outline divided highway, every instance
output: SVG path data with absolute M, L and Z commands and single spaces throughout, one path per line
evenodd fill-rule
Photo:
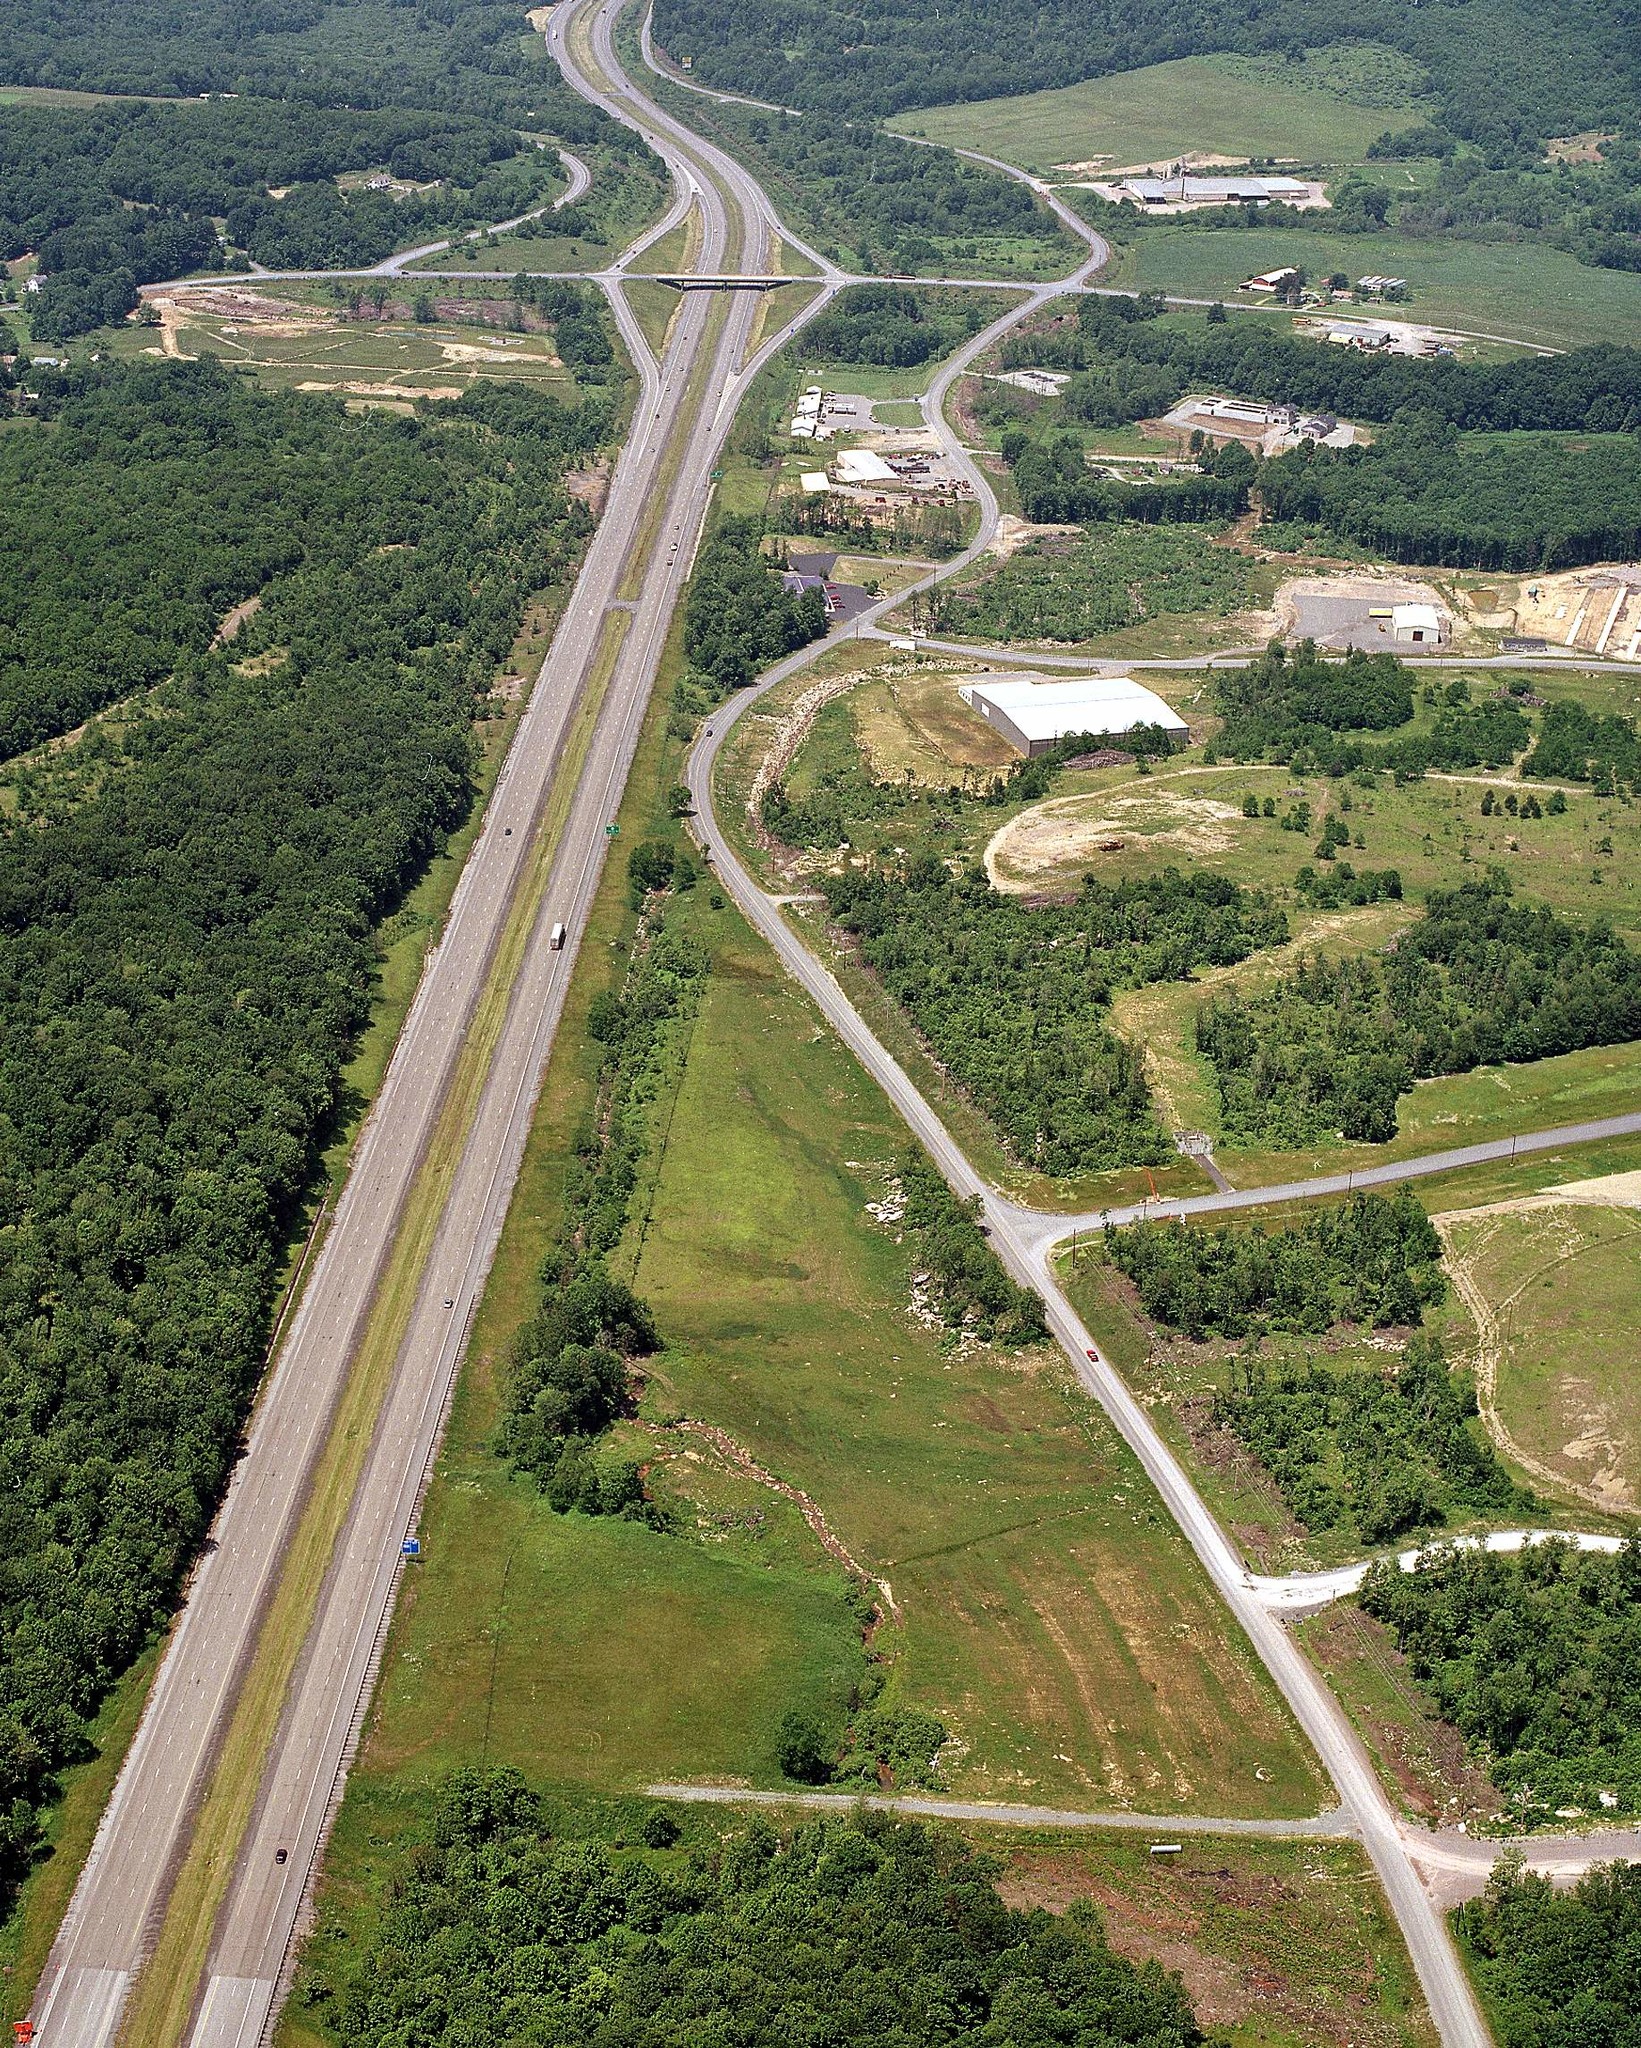
M 192 2048 L 250 2048 L 265 2038 L 334 1799 L 341 1786 L 449 1393 L 519 1167 L 534 1102 L 630 766 L 665 636 L 702 525 L 714 461 L 740 389 L 759 301 L 752 296 L 685 295 L 658 365 L 617 285 L 607 285 L 643 384 L 604 514 L 521 723 L 291 1325 L 261 1394 L 245 1447 L 167 1648 L 138 1732 L 43 1975 L 33 2014 L 42 2048 L 109 2048 L 127 2015 L 138 1974 L 157 1941 L 198 1814 L 362 1342 L 393 1305 L 381 1298 L 400 1235 L 430 1201 L 424 1173 L 446 1170 L 426 1251 L 360 1480 L 287 1689 L 244 1839 L 205 1845 L 233 1865 L 202 1985 L 167 1987 L 195 2001 L 184 2033 Z M 774 211 L 746 174 L 627 88 L 609 47 L 608 0 L 573 3 L 553 13 L 551 44 L 572 83 L 646 134 L 681 186 L 676 215 L 700 208 L 699 269 L 760 268 L 777 257 Z M 542 873 L 550 799 L 600 689 L 604 693 L 567 819 Z M 562 952 L 546 943 L 558 920 L 573 934 Z M 480 1087 L 467 1065 L 492 1042 Z

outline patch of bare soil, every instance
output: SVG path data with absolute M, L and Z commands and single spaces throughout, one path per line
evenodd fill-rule
M 567 471 L 564 478 L 564 487 L 568 495 L 586 504 L 596 518 L 601 516 L 607 501 L 610 485 L 610 467 L 607 457 L 600 455 L 586 468 Z
M 1012 514 L 1002 514 L 987 552 L 1005 562 L 1033 540 L 1056 537 L 1074 540 L 1082 537 L 1083 529 L 1074 525 L 1050 523 L 1034 523 Z
M 983 862 L 995 888 L 1018 895 L 1039 887 L 1054 871 L 1083 864 L 1096 851 L 1121 851 L 1130 837 L 1142 836 L 1147 849 L 1175 848 L 1197 856 L 1230 850 L 1243 817 L 1238 805 L 1153 788 L 1133 795 L 1102 793 L 1049 799 L 1009 820 L 988 843 Z
M 1353 1699 L 1355 1718 L 1370 1749 L 1376 1751 L 1394 1781 L 1406 1808 L 1419 1818 L 1445 1825 L 1496 1818 L 1503 1809 L 1504 1799 L 1485 1772 L 1475 1765 L 1458 1730 L 1432 1713 L 1413 1679 L 1407 1658 L 1397 1649 L 1388 1630 L 1350 1601 L 1338 1602 L 1324 1612 L 1307 1632 L 1307 1648 L 1324 1673 L 1337 1676 L 1345 1694 Z M 1395 1708 L 1381 1703 L 1386 1692 L 1396 1700 Z
M 1134 1962 L 1153 1958 L 1180 1976 L 1202 2026 L 1219 2031 L 1258 2020 L 1262 2037 L 1274 2021 L 1284 2040 L 1302 2041 L 1310 2048 L 1390 2048 L 1407 2040 L 1401 2023 L 1381 2014 L 1378 1988 L 1365 1943 L 1359 1974 L 1337 1958 L 1322 1996 L 1315 1975 L 1280 1937 L 1280 1929 L 1304 1915 L 1307 1888 L 1276 1874 L 1213 1866 L 1206 1850 L 1169 1863 L 1165 1874 L 1140 1873 L 1129 1886 L 1079 1867 L 1080 1859 L 1052 1851 L 1021 1851 L 1012 1856 L 997 1888 L 1010 1906 L 1062 1913 L 1080 1899 L 1098 1906 L 1112 1950 Z

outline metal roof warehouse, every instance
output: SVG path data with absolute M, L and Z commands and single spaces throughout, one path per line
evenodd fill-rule
M 1029 677 L 979 676 L 960 686 L 958 695 L 1024 755 L 1045 754 L 1059 739 L 1082 734 L 1117 737 L 1139 726 L 1156 726 L 1178 737 L 1188 736 L 1187 724 L 1163 699 L 1128 676 L 1096 676 L 1048 681 Z

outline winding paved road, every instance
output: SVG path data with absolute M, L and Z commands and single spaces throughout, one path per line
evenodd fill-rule
M 685 769 L 700 838 L 723 885 L 899 1113 L 959 1196 L 978 1196 L 994 1247 L 1012 1276 L 1044 1297 L 1049 1326 L 1083 1382 L 1114 1421 L 1280 1690 L 1338 1789 L 1342 1812 L 1374 1864 L 1406 1942 L 1444 2048 L 1487 2048 L 1489 2035 L 1437 1902 L 1423 1881 L 1407 1834 L 1341 1705 L 1255 1588 L 1251 1575 L 1144 1409 L 1097 1347 L 1058 1282 L 1049 1259 L 1054 1244 L 1075 1228 L 1091 1228 L 1106 1218 L 1043 1217 L 1002 1199 L 983 1181 L 908 1075 L 868 1027 L 845 993 L 742 864 L 713 812 L 713 768 L 733 725 L 769 690 L 819 657 L 824 642 L 788 658 L 724 707 L 698 738 Z M 1055 292 L 1038 287 L 1027 303 L 986 330 L 937 374 L 924 401 L 925 421 L 975 489 L 981 512 L 979 536 L 969 549 L 921 580 L 919 590 L 958 572 L 984 548 L 997 522 L 996 496 L 944 417 L 950 385 L 982 349 Z M 1336 1182 L 1192 1198 L 1185 1213 L 1344 1190 L 1343 1175 Z M 1385 1178 L 1403 1178 L 1511 1154 L 1511 1140 L 1500 1145 L 1459 1148 L 1439 1165 L 1404 1161 Z M 903 591 L 871 608 L 858 623 L 868 630 L 911 593 Z M 1641 1128 L 1638 1117 L 1574 1128 L 1592 1136 Z M 1577 1141 L 1570 1133 L 1538 1134 L 1527 1146 Z

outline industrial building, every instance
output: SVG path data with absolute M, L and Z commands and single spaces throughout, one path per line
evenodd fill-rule
M 1116 739 L 1138 726 L 1158 726 L 1182 743 L 1189 738 L 1186 723 L 1164 700 L 1128 676 L 1095 676 L 1051 680 L 1040 677 L 983 675 L 959 686 L 959 696 L 1024 756 L 1046 754 L 1060 739 L 1085 734 Z
M 1391 637 L 1398 645 L 1440 645 L 1447 639 L 1448 618 L 1437 606 L 1424 602 L 1403 602 L 1390 607 Z
M 1274 202 L 1296 205 L 1313 201 L 1313 188 L 1310 182 L 1290 177 L 1225 173 L 1209 176 L 1179 172 L 1163 177 L 1133 177 L 1122 180 L 1120 190 L 1145 207 L 1210 206 L 1249 203 L 1264 205 Z

